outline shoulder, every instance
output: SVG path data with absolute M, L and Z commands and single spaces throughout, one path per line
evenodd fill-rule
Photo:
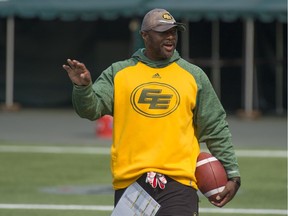
M 189 62 L 182 58 L 180 58 L 177 62 L 178 65 L 189 72 L 193 74 L 197 74 L 200 75 L 205 72 L 200 68 L 200 67 Z
M 109 70 L 113 73 L 114 76 L 120 71 L 128 67 L 136 65 L 138 61 L 137 60 L 133 58 L 129 58 L 129 59 L 124 60 L 113 63 L 108 69 Z
M 210 81 L 209 80 L 206 74 L 203 70 L 203 69 L 196 65 L 189 62 L 182 58 L 180 58 L 176 63 L 182 68 L 192 75 L 196 81 L 198 85 L 204 82 Z

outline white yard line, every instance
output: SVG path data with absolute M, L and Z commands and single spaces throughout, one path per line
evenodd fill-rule
M 266 157 L 264 158 L 270 157 L 283 158 L 287 158 L 287 150 L 237 150 L 236 153 L 237 156 L 240 157 Z
M 0 209 L 33 209 L 52 210 L 85 210 L 104 211 L 111 211 L 113 210 L 113 206 L 91 205 L 64 205 L 46 204 L 0 204 Z
M 110 148 L 106 147 L 74 147 L 52 146 L 24 146 L 4 145 L 0 145 L 0 152 L 8 152 L 29 153 L 53 153 L 58 154 L 56 153 L 63 154 L 102 154 L 106 155 L 110 154 Z M 283 158 L 287 158 L 287 150 L 237 150 L 235 154 L 239 157 L 268 157 Z
M 37 204 L 0 204 L 0 209 L 29 209 L 33 210 L 37 209 L 48 210 L 81 210 L 100 211 L 111 211 L 113 210 L 113 206 L 105 205 L 69 205 Z M 200 207 L 199 212 L 204 213 L 210 213 L 231 214 L 251 214 L 272 215 L 270 214 L 277 215 L 287 215 L 288 211 L 287 210 L 275 209 L 237 209 L 229 208 L 225 209 L 207 208 L 201 208 Z
M 41 153 L 70 154 L 103 154 L 107 155 L 110 154 L 110 149 L 106 147 L 72 147 L 52 146 L 18 146 L 0 145 L 0 152 L 10 152 L 29 153 Z
M 273 215 L 287 215 L 288 211 L 287 210 L 275 209 L 243 209 L 225 208 L 221 209 L 209 208 L 200 208 L 199 211 L 203 213 L 213 213 L 230 214 L 248 214 Z

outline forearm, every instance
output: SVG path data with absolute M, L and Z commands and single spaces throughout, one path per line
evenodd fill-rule
M 211 154 L 221 161 L 226 171 L 229 178 L 233 177 L 240 176 L 238 163 L 233 146 L 231 138 L 231 134 L 226 119 L 226 113 L 219 100 L 210 83 L 207 79 L 202 79 L 202 87 L 199 91 L 198 104 L 197 108 L 195 111 L 196 116 L 195 122 L 196 122 L 198 138 L 200 142 L 205 142 Z
M 209 127 L 207 127 L 207 134 L 205 137 L 205 142 L 208 148 L 212 155 L 216 157 L 219 161 L 220 160 L 226 171 L 229 178 L 233 177 L 240 176 L 238 163 L 237 160 L 235 153 L 234 146 L 233 147 L 231 132 L 230 132 L 228 124 L 226 120 L 226 115 L 222 108 L 221 110 L 221 114 L 217 115 L 214 120 L 210 122 Z
M 236 177 L 240 177 L 239 167 L 235 153 L 232 143 L 231 138 L 230 132 L 229 132 L 228 128 L 224 129 L 222 138 L 221 136 L 221 131 L 218 137 L 212 138 L 206 141 L 207 146 L 212 155 L 216 157 L 221 162 L 225 169 L 227 173 L 228 178 Z
M 72 96 L 72 100 L 73 106 L 76 112 L 80 117 L 85 118 L 90 120 L 94 120 L 100 117 L 101 115 L 101 111 L 97 110 L 98 105 L 97 104 L 98 102 L 95 94 L 92 88 L 92 84 L 87 85 L 89 86 L 80 86 L 74 85 L 73 87 Z

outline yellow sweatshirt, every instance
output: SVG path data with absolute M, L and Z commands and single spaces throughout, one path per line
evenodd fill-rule
M 166 175 L 183 184 L 197 189 L 195 174 L 197 156 L 200 151 L 200 142 L 206 142 L 209 149 L 224 165 L 229 177 L 239 176 L 238 165 L 231 141 L 231 137 L 225 117 L 225 113 L 206 75 L 200 68 L 185 61 L 175 52 L 172 58 L 162 62 L 153 62 L 146 58 L 140 49 L 130 59 L 112 64 L 109 68 L 102 73 L 92 86 L 83 87 L 75 86 L 73 92 L 73 102 L 76 112 L 82 117 L 94 120 L 106 114 L 114 115 L 113 142 L 111 148 L 111 167 L 114 189 L 126 188 L 146 172 L 153 171 Z

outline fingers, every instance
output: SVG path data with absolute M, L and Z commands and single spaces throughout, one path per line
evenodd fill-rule
M 76 60 L 67 59 L 67 61 L 68 65 L 65 65 L 64 63 L 63 67 L 65 70 L 70 72 L 71 70 L 75 72 L 79 72 L 80 73 L 85 71 L 86 69 L 85 65 Z
M 66 72 L 67 72 L 69 77 L 74 84 L 81 86 L 85 86 L 91 83 L 91 77 L 90 73 L 86 68 L 86 66 L 82 63 L 76 60 L 67 59 L 67 64 L 62 65 L 62 66 Z
M 239 188 L 239 186 L 233 182 L 229 181 L 228 181 L 224 190 L 220 193 L 219 194 L 216 198 L 219 201 L 217 202 L 211 202 L 212 204 L 218 207 L 222 207 L 232 200 L 235 195 L 237 192 Z
M 77 65 L 81 63 L 80 62 L 76 60 L 67 59 L 67 62 L 72 69 L 80 67 Z
M 218 207 L 223 207 L 228 201 L 229 203 L 230 198 L 229 200 L 229 191 L 226 186 L 225 188 L 219 195 L 218 194 L 216 198 L 217 202 L 211 201 L 212 204 Z
M 64 64 L 62 67 L 68 72 L 71 70 L 70 66 L 68 66 Z
M 220 207 L 220 208 L 227 204 L 230 200 L 226 197 L 225 198 L 218 202 L 211 201 L 211 203 L 215 206 Z
M 230 191 L 226 189 L 227 190 L 223 190 L 216 198 L 217 202 L 211 201 L 212 204 L 218 207 L 223 207 L 225 205 L 232 199 Z

